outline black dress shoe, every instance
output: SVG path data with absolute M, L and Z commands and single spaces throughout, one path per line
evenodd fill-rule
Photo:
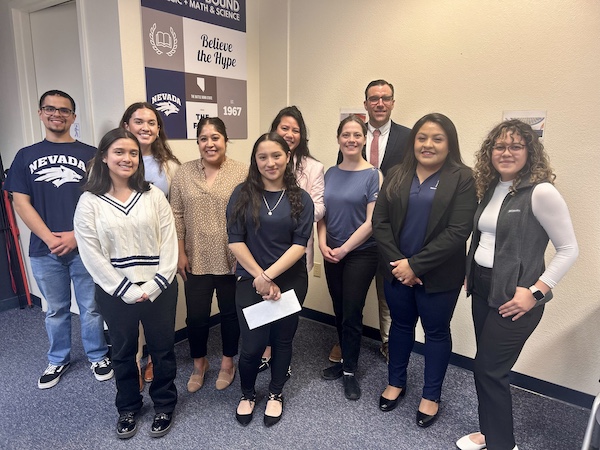
M 395 400 L 389 399 L 380 396 L 379 403 L 379 409 L 384 412 L 388 412 L 393 410 L 398 406 L 399 400 L 405 396 L 406 392 L 405 386 Z
M 137 430 L 137 424 L 134 412 L 126 412 L 120 414 L 118 420 L 116 432 L 117 432 L 117 437 L 121 439 L 127 439 L 132 437 L 136 434 Z
M 264 418 L 264 424 L 266 427 L 270 427 L 274 425 L 279 422 L 282 416 L 283 412 L 283 399 L 282 394 L 277 394 L 269 393 L 268 401 L 274 400 L 280 402 L 282 408 L 281 413 L 277 416 L 268 416 L 265 411 Z
M 254 406 L 252 410 L 249 414 L 239 414 L 236 409 L 236 412 L 235 416 L 237 421 L 243 426 L 245 426 L 249 424 L 252 420 L 254 411 Z M 240 399 L 240 403 L 242 401 L 248 401 L 255 404 L 256 398 L 255 394 L 254 393 L 251 397 L 247 397 L 247 396 L 243 394 Z
M 361 396 L 361 390 L 357 380 L 354 374 L 348 375 L 343 374 L 344 391 L 345 397 L 349 400 L 358 400 Z
M 417 412 L 416 419 L 416 423 L 419 427 L 426 428 L 434 424 L 437 419 L 439 415 L 439 408 L 437 414 L 431 415 L 425 414 L 418 410 Z M 440 401 L 436 401 L 437 404 Z
M 158 438 L 163 436 L 167 434 L 170 430 L 172 423 L 173 413 L 166 413 L 164 412 L 155 414 L 151 427 L 150 436 L 154 438 Z
M 322 377 L 326 380 L 335 380 L 340 378 L 343 374 L 343 364 L 341 363 L 337 363 L 327 368 L 322 371 Z

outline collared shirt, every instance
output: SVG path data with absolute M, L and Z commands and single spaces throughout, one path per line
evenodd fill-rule
M 421 251 L 424 245 L 429 218 L 440 177 L 440 170 L 430 176 L 421 183 L 415 172 L 411 186 L 407 209 L 406 218 L 399 237 L 400 249 L 402 254 L 409 258 Z
M 387 144 L 391 127 L 391 118 L 388 122 L 379 128 L 380 133 L 378 150 L 379 160 L 377 168 L 380 168 L 384 157 Z M 367 126 L 368 128 L 366 144 L 366 150 L 368 155 L 373 139 L 373 132 L 376 128 L 375 129 L 369 122 Z

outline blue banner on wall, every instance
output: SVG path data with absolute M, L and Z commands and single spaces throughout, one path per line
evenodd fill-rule
M 142 19 L 146 76 L 147 99 L 162 112 L 167 135 L 173 139 L 196 139 L 196 124 L 203 116 L 218 116 L 225 122 L 229 137 L 235 139 L 247 139 L 247 68 L 245 0 L 142 0 Z

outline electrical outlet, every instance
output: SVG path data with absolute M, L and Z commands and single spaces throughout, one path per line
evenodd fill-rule
M 316 277 L 321 277 L 321 271 L 322 267 L 321 263 L 317 263 L 314 263 L 313 270 L 313 276 Z

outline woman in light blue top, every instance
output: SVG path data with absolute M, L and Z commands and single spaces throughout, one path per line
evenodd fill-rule
M 341 121 L 337 133 L 338 141 L 343 158 L 340 164 L 329 169 L 325 176 L 325 217 L 317 223 L 319 246 L 325 261 L 324 265 L 328 287 L 333 302 L 339 341 L 341 345 L 343 361 L 323 370 L 322 377 L 328 380 L 334 380 L 343 376 L 345 397 L 350 400 L 359 400 L 361 393 L 355 374 L 357 369 L 362 331 L 362 312 L 368 290 L 377 268 L 377 247 L 372 235 L 371 218 L 382 180 L 382 174 L 362 157 L 362 151 L 365 144 L 367 129 L 365 124 L 358 116 L 352 115 Z

